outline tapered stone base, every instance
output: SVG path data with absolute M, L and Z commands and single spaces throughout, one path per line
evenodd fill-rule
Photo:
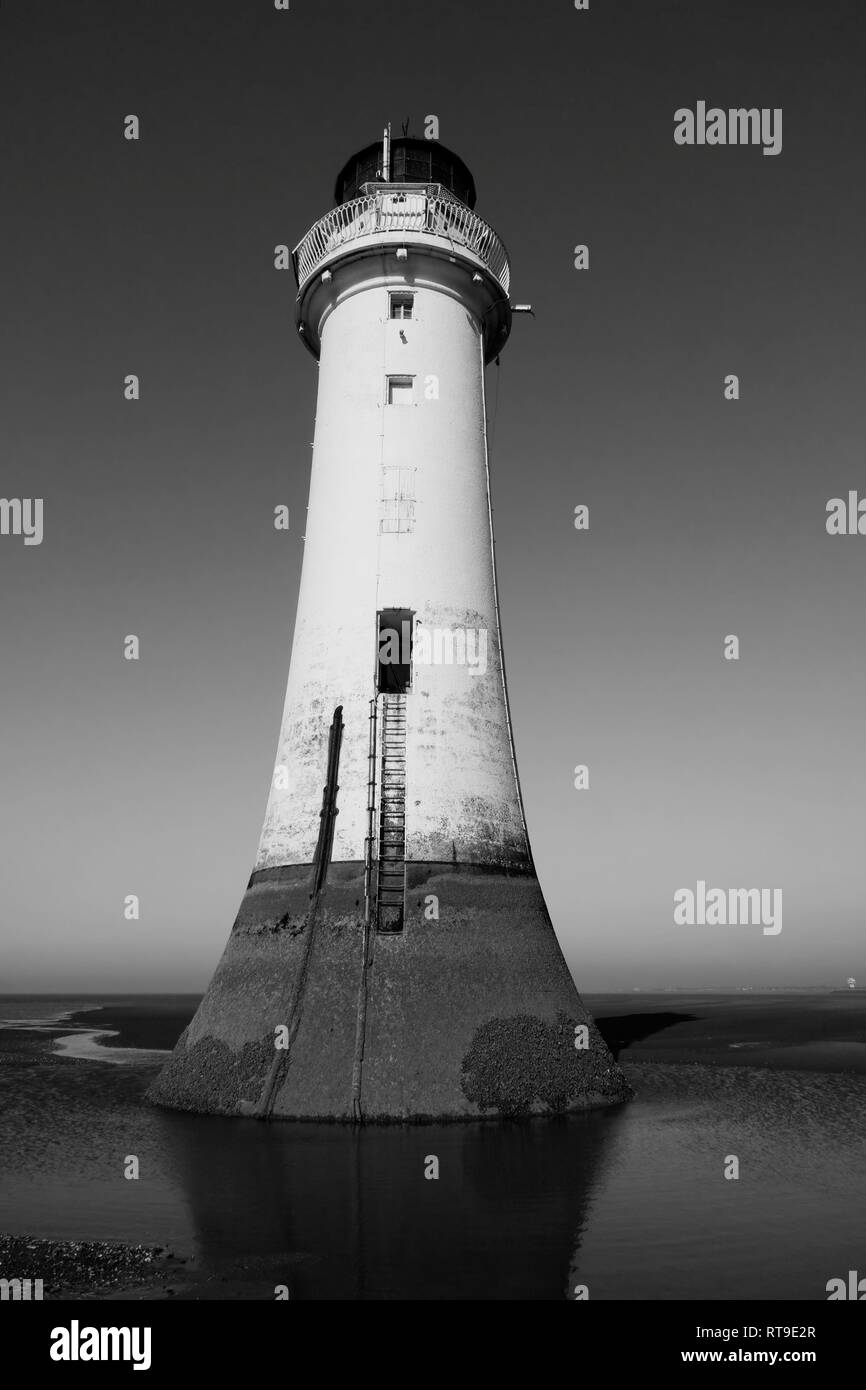
M 453 864 L 408 864 L 405 923 L 399 934 L 369 933 L 368 963 L 362 985 L 364 893 L 363 864 L 331 863 L 326 886 L 313 908 L 311 866 L 293 866 L 254 874 L 221 961 L 196 1014 L 148 1095 L 156 1103 L 186 1110 L 312 1120 L 423 1121 L 571 1111 L 628 1099 L 629 1087 L 579 997 L 558 944 L 535 875 Z M 589 1047 L 581 1048 L 579 1025 L 586 1025 Z M 280 1035 L 289 1048 L 275 1048 Z

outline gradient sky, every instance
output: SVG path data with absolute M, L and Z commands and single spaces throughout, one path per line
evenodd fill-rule
M 254 860 L 278 735 L 302 554 L 317 373 L 293 326 L 294 279 L 273 269 L 273 245 L 294 243 L 331 204 L 336 171 L 389 120 L 420 135 L 429 112 L 476 177 L 479 208 L 510 248 L 513 300 L 533 303 L 488 379 L 500 600 L 517 753 L 534 856 L 559 936 L 580 989 L 866 982 L 864 800 L 866 785 L 866 537 L 828 537 L 826 500 L 866 486 L 864 454 L 863 266 L 866 21 L 861 0 L 592 0 L 588 14 L 557 2 L 296 0 L 281 14 L 267 0 L 44 3 L 9 0 L 0 7 L 0 102 L 3 108 L 1 495 L 45 498 L 44 544 L 0 537 L 0 991 L 203 989 L 221 953 Z M 673 892 L 700 879 L 719 887 L 782 887 L 784 931 L 674 926 Z M 676 147 L 673 113 L 702 100 L 713 106 L 783 107 L 783 150 Z M 291 533 L 273 531 L 274 505 L 291 506 Z M 142 400 L 123 401 L 125 373 L 141 375 Z M 590 273 L 573 270 L 573 245 L 590 244 Z M 123 920 L 125 894 L 141 895 L 142 921 Z M 142 660 L 123 660 L 124 634 L 141 636 Z M 725 634 L 740 635 L 740 662 L 721 659 Z M 572 789 L 574 764 L 590 765 L 590 791 Z M 140 116 L 140 142 L 122 139 L 123 116 Z M 590 532 L 574 532 L 573 508 L 590 505 Z M 723 378 L 740 374 L 741 400 L 723 400 Z

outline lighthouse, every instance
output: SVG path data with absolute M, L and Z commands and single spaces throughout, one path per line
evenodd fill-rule
M 333 207 L 311 227 L 293 252 L 298 337 L 318 365 L 318 390 L 304 556 L 282 725 L 257 858 L 225 951 L 197 1012 L 149 1093 L 153 1101 L 181 1109 L 294 1120 L 413 1121 L 565 1112 L 625 1099 L 628 1085 L 577 993 L 549 917 L 533 864 L 522 806 L 506 688 L 495 572 L 484 369 L 505 348 L 512 324 L 509 259 L 499 235 L 475 212 L 476 186 L 464 161 L 437 142 L 387 133 L 348 160 L 337 177 Z

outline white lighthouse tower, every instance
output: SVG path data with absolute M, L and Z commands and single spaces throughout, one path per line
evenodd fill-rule
M 628 1086 L 577 995 L 545 908 L 527 840 L 508 711 L 495 576 L 485 409 L 485 365 L 504 348 L 511 326 L 509 258 L 496 232 L 476 214 L 474 180 L 462 161 L 436 142 L 386 138 L 352 157 L 338 176 L 334 207 L 311 228 L 295 250 L 298 333 L 320 368 L 303 568 L 282 727 L 257 861 L 223 958 L 195 1017 L 151 1092 L 153 1100 L 182 1108 L 289 1118 L 425 1119 L 567 1110 L 624 1098 Z

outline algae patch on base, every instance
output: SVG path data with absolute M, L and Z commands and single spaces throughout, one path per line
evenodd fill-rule
M 491 1019 L 476 1029 L 471 1047 L 463 1059 L 461 1085 L 466 1099 L 484 1111 L 494 1110 L 506 1115 L 528 1114 L 545 1108 L 558 1113 L 567 1109 L 576 1101 L 594 1096 L 626 1097 L 629 1089 L 594 1024 L 588 1020 L 589 1048 L 575 1048 L 576 1021 L 560 1011 L 555 1026 L 531 1014 Z

